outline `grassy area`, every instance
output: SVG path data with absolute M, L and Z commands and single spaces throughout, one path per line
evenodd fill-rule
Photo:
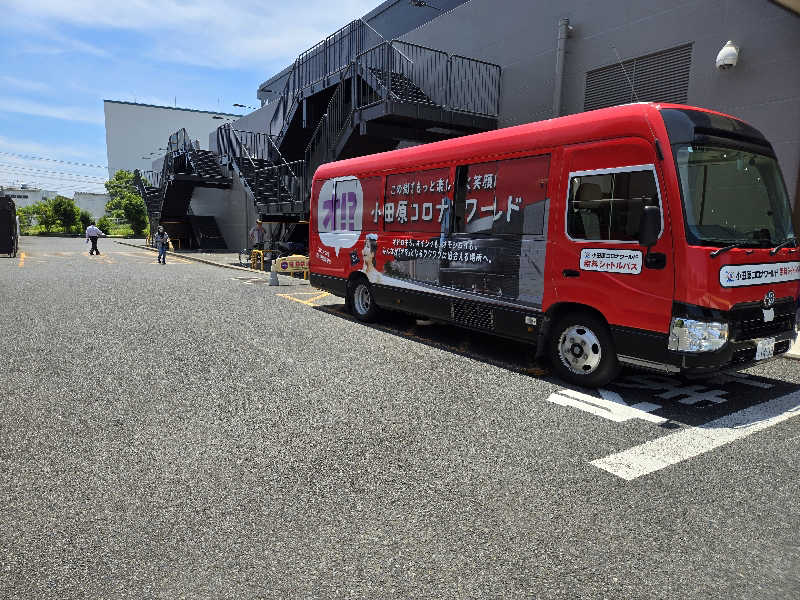
M 37 225 L 38 226 L 22 227 L 22 235 L 43 235 L 47 234 L 54 235 L 64 234 L 69 235 L 83 235 L 85 231 L 73 228 L 71 231 L 65 232 L 63 228 L 51 228 L 50 232 L 46 232 L 44 227 Z M 133 231 L 129 224 L 120 224 L 109 227 L 109 231 L 103 231 L 109 236 L 117 236 L 122 237 L 129 236 L 133 236 Z M 141 237 L 145 237 L 148 233 L 147 229 Z

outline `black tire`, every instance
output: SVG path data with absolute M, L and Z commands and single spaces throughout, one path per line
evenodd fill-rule
M 351 312 L 357 319 L 363 322 L 373 322 L 377 319 L 378 311 L 370 284 L 364 276 L 352 281 L 349 287 L 348 301 Z
M 553 370 L 559 377 L 579 386 L 590 387 L 599 387 L 607 384 L 617 376 L 620 369 L 615 346 L 608 326 L 604 320 L 588 312 L 572 312 L 564 315 L 553 323 L 548 343 L 548 354 Z

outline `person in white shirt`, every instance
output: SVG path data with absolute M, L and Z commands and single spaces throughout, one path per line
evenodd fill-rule
M 86 239 L 87 243 L 91 241 L 92 246 L 89 252 L 89 255 L 95 254 L 100 255 L 99 251 L 97 247 L 97 242 L 98 238 L 102 236 L 105 237 L 106 233 L 105 235 L 93 222 L 86 228 Z

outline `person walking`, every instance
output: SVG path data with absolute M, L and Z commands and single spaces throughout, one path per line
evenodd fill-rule
M 99 229 L 95 224 L 93 220 L 86 230 L 86 242 L 91 241 L 92 246 L 89 252 L 90 257 L 93 254 L 100 255 L 97 245 L 97 241 L 100 236 L 104 237 L 107 235 Z
M 158 230 L 154 238 L 154 242 L 156 243 L 158 250 L 158 263 L 165 264 L 166 251 L 167 251 L 169 243 L 169 236 L 165 230 L 163 226 L 158 226 Z

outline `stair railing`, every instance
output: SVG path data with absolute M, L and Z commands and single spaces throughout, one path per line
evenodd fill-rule
M 383 42 L 359 54 L 355 59 L 359 81 L 357 88 L 356 108 L 363 108 L 385 101 L 394 101 L 432 105 L 465 113 L 495 117 L 499 116 L 500 80 L 501 70 L 499 65 L 458 55 L 451 55 L 442 51 L 398 40 Z
M 303 89 L 327 77 L 333 76 L 347 68 L 363 50 L 380 41 L 387 42 L 386 38 L 367 22 L 360 18 L 352 21 L 313 46 L 301 53 L 293 63 L 282 90 L 278 96 L 279 105 L 276 109 L 270 122 L 270 131 L 273 131 L 276 120 L 282 115 L 283 121 L 276 137 L 279 146 L 289 126 L 295 107 L 303 98 Z M 412 61 L 402 51 L 398 51 L 406 61 Z
M 252 169 L 253 177 L 258 177 L 256 165 L 246 146 L 242 142 L 238 135 L 236 130 L 232 128 L 228 124 L 228 129 L 235 143 L 235 147 L 238 152 L 234 156 L 246 158 L 249 162 Z M 255 190 L 251 186 L 247 176 L 243 175 L 237 162 L 233 159 L 232 164 L 234 169 L 238 174 L 241 181 L 253 199 L 254 205 L 257 201 Z
M 320 120 L 305 149 L 306 174 L 311 177 L 316 167 L 332 158 L 332 152 L 338 143 L 348 123 L 352 123 L 354 107 L 351 84 L 349 80 L 353 75 L 354 69 L 352 64 L 342 73 L 342 79 L 331 97 L 324 115 Z M 305 188 L 309 187 L 307 180 Z

